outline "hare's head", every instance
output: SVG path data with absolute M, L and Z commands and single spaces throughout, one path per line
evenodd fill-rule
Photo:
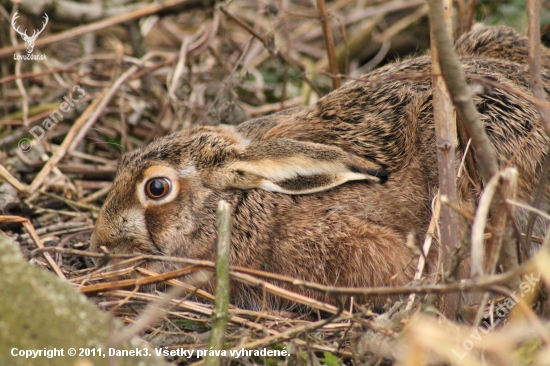
M 387 174 L 383 168 L 372 162 L 348 153 L 337 147 L 287 139 L 279 139 L 260 141 L 250 141 L 229 127 L 200 127 L 173 134 L 157 140 L 144 148 L 125 154 L 120 162 L 113 186 L 99 215 L 91 241 L 91 251 L 100 251 L 101 246 L 111 253 L 133 253 L 156 254 L 197 258 L 209 258 L 215 247 L 215 208 L 222 197 L 232 202 L 246 190 L 258 190 L 267 194 L 306 194 L 328 190 L 349 181 L 363 180 L 373 182 L 385 180 Z M 259 201 L 253 209 L 262 215 L 263 205 Z

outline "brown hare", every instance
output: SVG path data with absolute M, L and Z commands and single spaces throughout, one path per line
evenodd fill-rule
M 406 246 L 407 235 L 412 233 L 417 244 L 423 240 L 431 215 L 430 204 L 438 185 L 433 119 L 430 56 L 423 56 L 388 65 L 346 84 L 309 107 L 299 108 L 246 122 L 236 127 L 196 127 L 161 138 L 146 146 L 123 156 L 111 191 L 99 215 L 91 240 L 91 251 L 99 251 L 102 245 L 112 253 L 141 253 L 213 260 L 216 252 L 215 210 L 221 198 L 231 203 L 233 224 L 231 264 L 276 273 L 327 285 L 359 287 L 405 284 L 412 279 L 416 263 L 412 250 Z M 515 163 L 520 174 L 518 199 L 528 203 L 536 184 L 548 141 L 539 128 L 528 137 L 539 117 L 534 105 L 512 92 L 510 87 L 530 94 L 526 39 L 507 27 L 479 28 L 463 37 L 456 43 L 464 71 L 475 86 L 475 100 L 502 167 L 517 149 L 522 151 Z M 254 289 L 233 285 L 231 294 L 233 304 L 256 309 L 262 305 L 261 296 L 250 296 Z M 460 203 L 472 210 L 480 191 L 464 176 L 458 182 Z M 149 263 L 150 268 L 159 271 L 168 270 L 163 263 Z M 301 290 L 304 294 L 329 301 L 323 294 Z M 501 87 L 482 84 L 479 77 L 487 78 Z M 543 76 L 545 86 L 550 89 L 549 74 L 545 69 Z M 429 269 L 433 271 L 436 255 L 429 256 Z M 271 307 L 288 306 L 271 299 Z M 458 146 L 457 157 L 461 158 L 463 146 Z

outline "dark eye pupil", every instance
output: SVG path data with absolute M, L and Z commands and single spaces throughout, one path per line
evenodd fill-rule
M 163 181 L 159 180 L 155 180 L 150 183 L 150 190 L 151 194 L 155 196 L 159 196 L 163 194 L 165 189 L 165 184 Z

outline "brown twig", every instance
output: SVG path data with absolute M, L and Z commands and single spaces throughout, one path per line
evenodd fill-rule
M 166 283 L 171 286 L 175 286 L 183 288 L 189 293 L 193 293 L 200 297 L 213 302 L 214 302 L 216 297 L 206 291 L 202 290 L 190 285 L 189 283 L 180 281 L 176 279 L 171 280 L 167 280 Z M 154 276 L 159 274 L 140 267 L 136 267 L 135 271 L 143 275 L 150 276 Z
M 440 194 L 445 196 L 452 202 L 457 202 L 455 157 L 456 141 L 456 129 L 455 118 L 451 100 L 444 79 L 440 76 L 433 78 L 433 104 L 437 154 L 439 183 Z M 449 268 L 451 259 L 452 253 L 458 246 L 458 215 L 448 205 L 444 205 L 441 209 L 440 240 L 441 245 L 440 262 L 444 272 Z M 454 317 L 458 308 L 458 294 L 451 294 L 443 299 L 444 306 L 443 311 L 448 318 Z M 437 75 L 441 73 L 438 51 L 435 42 L 435 36 L 432 27 L 431 41 L 432 72 Z M 445 0 L 444 3 L 448 37 L 452 39 L 452 1 Z M 449 282 L 448 278 L 443 278 L 443 282 Z
M 474 22 L 476 10 L 477 0 L 470 0 L 470 4 L 469 15 L 466 32 L 468 32 L 472 29 Z
M 20 182 L 2 165 L 0 163 L 0 178 L 1 178 L 6 182 L 16 189 L 17 191 L 21 193 L 26 194 L 28 193 L 28 186 Z
M 349 39 L 347 39 L 345 44 L 341 44 L 336 47 L 335 51 L 338 67 L 340 69 L 344 69 L 346 65 L 346 60 L 356 58 L 364 49 L 365 44 L 371 41 L 372 35 L 383 16 L 379 15 L 370 19 L 366 19 L 362 24 L 360 28 L 350 35 Z M 324 71 L 328 68 L 328 59 L 324 57 L 315 63 L 314 69 L 318 72 L 332 77 L 336 77 L 340 80 L 341 78 L 346 76 L 341 74 L 330 72 L 328 73 Z
M 489 212 L 493 198 L 500 180 L 500 176 L 495 176 L 488 181 L 480 198 L 477 210 L 472 227 L 471 250 L 472 263 L 471 268 L 471 277 L 474 278 L 484 274 L 484 265 L 485 261 L 484 252 L 484 234 Z
M 534 96 L 540 100 L 546 100 L 546 95 L 543 88 L 544 87 L 541 75 L 541 61 L 540 30 L 540 1 L 536 0 L 527 0 L 527 10 L 529 19 L 528 26 L 529 37 L 528 48 L 529 66 L 531 82 L 531 89 Z M 542 125 L 547 135 L 550 136 L 550 111 L 547 104 L 544 106 L 537 106 L 542 121 Z
M 229 316 L 228 312 L 230 283 L 229 285 L 229 266 L 231 246 L 231 208 L 228 202 L 222 200 L 219 203 L 216 213 L 216 222 L 218 238 L 216 268 L 216 297 L 214 310 L 212 314 L 212 328 L 209 343 L 209 348 L 216 350 L 224 349 L 225 332 Z M 219 365 L 222 359 L 220 356 L 207 356 L 205 364 L 208 366 L 214 366 Z
M 328 18 L 328 14 L 326 5 L 325 0 L 317 0 L 317 7 L 322 28 L 329 64 L 329 70 L 332 75 L 333 89 L 338 89 L 340 86 L 340 80 L 337 75 L 339 74 L 338 65 L 335 52 L 334 46 L 334 42 L 331 29 L 329 23 Z
M 94 212 L 99 212 L 99 208 L 95 206 L 75 201 L 63 197 L 43 190 L 39 188 L 38 192 L 43 195 L 53 198 L 62 202 L 69 206 L 83 209 Z
M 469 136 L 472 140 L 472 144 L 480 167 L 483 179 L 487 181 L 498 172 L 498 166 L 495 151 L 480 120 L 480 115 L 472 99 L 472 90 L 468 85 L 457 56 L 453 48 L 451 40 L 448 34 L 445 19 L 445 13 L 441 0 L 427 0 L 430 7 L 429 12 L 430 24 L 433 29 L 435 40 L 439 54 L 440 64 L 448 89 L 457 111 L 457 113 Z
M 500 173 L 501 178 L 501 182 L 497 189 L 499 199 L 494 202 L 494 216 L 491 221 L 494 226 L 490 247 L 492 251 L 489 255 L 487 263 L 487 267 L 490 273 L 495 273 L 497 265 L 499 261 L 503 271 L 507 271 L 518 266 L 518 252 L 515 239 L 512 222 L 514 214 L 512 205 L 508 205 L 507 200 L 515 200 L 516 192 L 518 181 L 518 171 L 514 168 L 507 168 Z M 509 286 L 513 288 L 519 287 L 519 277 L 511 279 Z M 521 235 L 519 235 L 518 241 L 521 240 Z
M 201 269 L 201 267 L 192 265 L 187 267 L 153 276 L 143 278 L 123 280 L 111 282 L 107 282 L 98 284 L 83 286 L 79 288 L 80 292 L 87 294 L 93 294 L 101 292 L 123 289 L 130 287 L 141 286 L 164 282 L 171 279 L 180 277 L 197 271 Z
M 426 263 L 428 254 L 431 247 L 437 224 L 437 222 L 439 219 L 441 210 L 440 208 L 443 197 L 440 198 L 440 193 L 438 192 L 432 201 L 432 214 L 431 218 L 430 223 L 426 232 L 425 238 L 424 242 L 422 246 L 422 252 L 419 258 L 416 271 L 414 276 L 414 280 L 418 280 L 422 277 L 424 268 Z M 411 294 L 409 296 L 406 308 L 408 310 L 412 309 L 416 295 L 417 294 Z

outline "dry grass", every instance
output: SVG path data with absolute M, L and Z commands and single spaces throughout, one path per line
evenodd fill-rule
M 200 289 L 200 283 L 213 272 L 214 263 L 177 258 L 125 256 L 129 269 L 121 270 L 108 265 L 98 269 L 91 267 L 87 249 L 95 218 L 110 187 L 121 153 L 143 146 L 155 138 L 197 124 L 237 123 L 293 106 L 312 104 L 330 89 L 335 77 L 327 74 L 328 64 L 324 36 L 316 8 L 309 2 L 260 2 L 236 0 L 222 8 L 181 0 L 141 8 L 136 5 L 86 25 L 69 24 L 63 15 L 52 16 L 33 53 L 48 55 L 45 61 L 13 61 L 14 49 L 23 44 L 8 22 L 0 23 L 1 90 L 0 125 L 0 215 L 0 228 L 14 238 L 31 262 L 63 276 L 117 318 L 134 326 L 133 330 L 156 347 L 193 350 L 207 348 L 215 296 Z M 232 267 L 230 277 L 244 285 L 258 288 L 258 297 L 268 292 L 305 306 L 312 311 L 281 313 L 245 310 L 230 306 L 226 342 L 227 349 L 287 349 L 289 358 L 243 357 L 232 364 L 348 364 L 389 365 L 391 360 L 404 365 L 441 364 L 484 365 L 550 365 L 550 327 L 547 321 L 548 298 L 536 299 L 521 288 L 514 292 L 504 287 L 511 275 L 535 273 L 524 285 L 543 278 L 550 281 L 550 257 L 543 253 L 511 274 L 487 276 L 459 284 L 421 285 L 388 289 L 335 289 L 308 283 L 295 283 L 311 290 L 329 292 L 339 299 L 360 294 L 401 294 L 404 301 L 386 305 L 382 314 L 374 314 L 367 304 L 355 304 L 353 311 L 313 300 L 278 287 L 273 281 L 294 281 L 284 277 Z M 360 1 L 336 0 L 327 4 L 335 45 L 331 58 L 339 64 L 342 76 L 356 77 L 385 61 L 417 52 L 430 46 L 424 0 Z M 497 294 L 482 311 L 487 317 L 479 328 L 446 320 L 436 310 L 440 293 L 486 291 Z M 137 267 L 146 260 L 176 261 L 188 265 L 181 270 L 156 275 Z M 163 295 L 158 292 L 138 293 L 139 286 L 162 287 L 164 283 L 181 290 Z M 42 19 L 37 15 L 33 24 L 25 11 L 19 20 L 22 28 L 35 29 Z M 498 311 L 503 303 L 510 306 L 512 318 L 507 326 Z M 463 308 L 462 316 L 466 322 L 474 320 L 478 308 Z M 0 7 L 1 19 L 10 19 L 15 9 Z M 184 365 L 202 360 L 172 357 Z M 166 311 L 151 314 L 153 303 Z M 59 120 L 47 128 L 52 115 Z M 513 306 L 509 300 L 521 294 Z

